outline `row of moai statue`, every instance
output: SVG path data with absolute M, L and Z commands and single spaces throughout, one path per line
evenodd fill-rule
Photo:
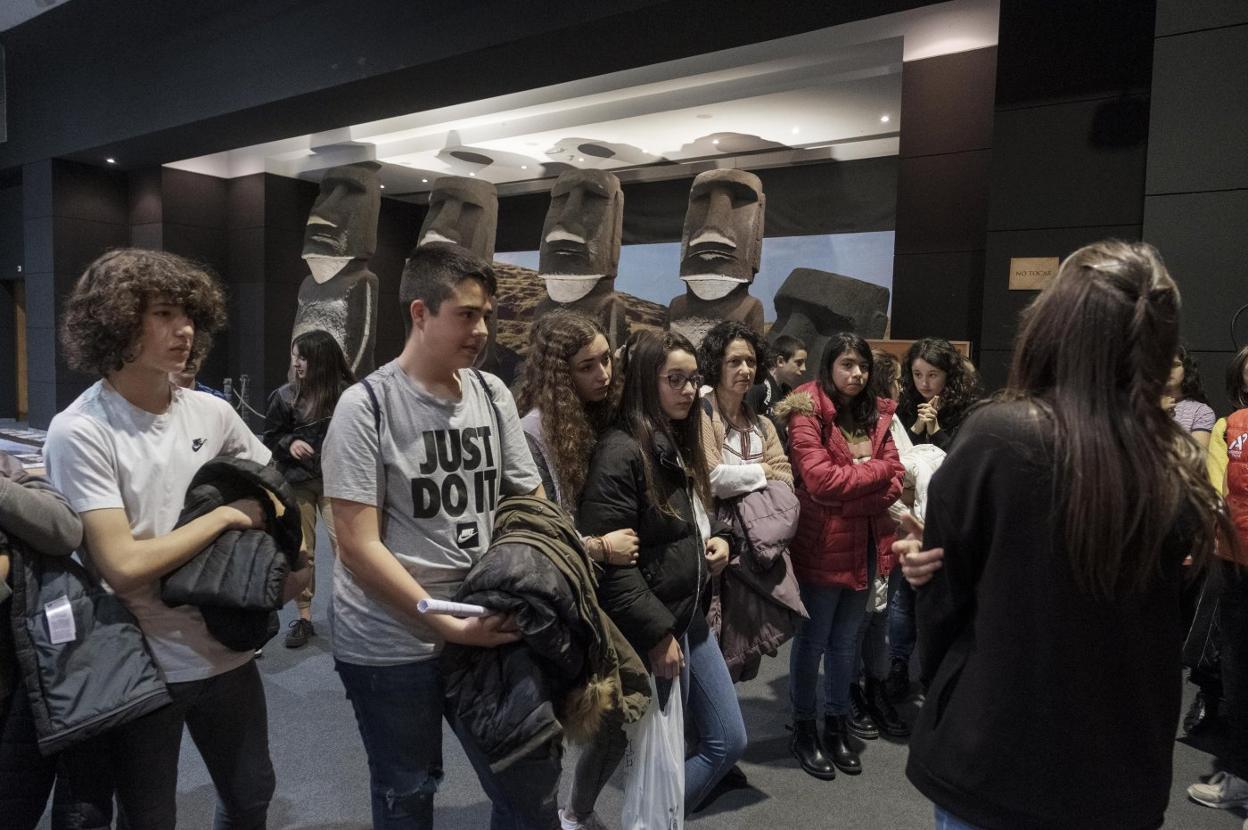
M 310 329 L 322 329 L 336 336 L 354 373 L 360 378 L 373 370 L 379 283 L 367 264 L 375 249 L 380 200 L 379 163 L 360 162 L 332 168 L 325 174 L 306 227 L 303 256 L 311 272 L 301 285 L 292 340 Z M 738 320 L 761 334 L 764 330 L 763 305 L 749 292 L 761 262 L 766 197 L 759 177 L 739 169 L 718 169 L 700 173 L 692 183 L 682 234 L 679 273 L 686 289 L 668 304 L 668 326 L 698 343 L 710 327 L 722 320 Z M 569 170 L 555 180 L 540 239 L 538 270 L 547 290 L 532 319 L 558 309 L 571 309 L 599 320 L 614 348 L 624 343 L 630 331 L 625 302 L 615 290 L 622 238 L 624 195 L 616 175 L 602 170 Z M 774 298 L 779 318 L 769 335 L 794 334 L 809 344 L 812 360 L 829 334 L 849 329 L 874 338 L 884 335 L 888 290 L 828 272 L 797 268 Z M 494 185 L 472 177 L 443 177 L 434 181 L 428 211 L 417 236 L 417 246 L 454 242 L 488 261 L 493 260 L 499 203 Z M 481 364 L 487 371 L 496 367 L 496 330 L 493 325 Z

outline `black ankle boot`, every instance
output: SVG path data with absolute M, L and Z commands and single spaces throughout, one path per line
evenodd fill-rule
M 1207 730 L 1216 722 L 1218 714 L 1218 700 L 1201 689 L 1196 694 L 1183 720 L 1183 730 L 1186 735 L 1195 735 Z
M 852 682 L 850 686 L 850 710 L 849 731 L 859 738 L 866 740 L 873 740 L 879 738 L 879 731 L 875 723 L 867 712 L 862 690 L 857 682 Z
M 865 699 L 866 709 L 880 730 L 885 734 L 895 737 L 905 737 L 910 735 L 911 731 L 910 727 L 899 715 L 886 694 L 883 683 L 873 678 L 866 679 Z
M 903 702 L 909 695 L 910 687 L 909 665 L 907 661 L 899 659 L 892 659 L 888 676 L 884 683 L 886 692 L 890 700 L 895 703 Z
M 858 752 L 854 749 L 849 737 L 850 716 L 834 716 L 830 715 L 825 718 L 825 731 L 823 739 L 824 752 L 841 772 L 851 775 L 856 775 L 862 772 L 861 761 Z
M 814 719 L 794 721 L 794 734 L 791 740 L 790 749 L 806 773 L 820 780 L 831 780 L 835 778 L 836 770 L 832 762 L 825 755 L 822 749 Z

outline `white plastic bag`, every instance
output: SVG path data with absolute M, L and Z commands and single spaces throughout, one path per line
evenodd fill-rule
M 644 717 L 631 728 L 629 744 L 624 761 L 626 772 L 622 817 L 622 830 L 684 830 L 684 761 L 685 757 L 683 707 L 679 681 L 673 682 L 666 709 L 660 707 L 655 678 L 651 675 L 651 703 Z

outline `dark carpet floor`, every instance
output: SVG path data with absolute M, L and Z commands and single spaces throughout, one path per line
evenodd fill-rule
M 886 739 L 868 742 L 863 753 L 864 773 L 856 778 L 842 775 L 832 782 L 821 782 L 802 773 L 788 752 L 787 711 L 788 647 L 775 659 L 765 661 L 759 677 L 738 688 L 750 742 L 742 767 L 751 787 L 722 794 L 710 807 L 686 823 L 695 828 L 764 828 L 768 830 L 926 828 L 933 826 L 931 805 L 904 779 L 906 746 Z M 271 750 L 279 785 L 270 812 L 269 828 L 309 830 L 366 830 L 370 825 L 367 763 L 351 709 L 332 666 L 326 618 L 332 569 L 326 555 L 317 575 L 318 593 L 313 612 L 319 635 L 301 650 L 288 650 L 281 645 L 284 632 L 267 646 L 259 664 L 266 683 L 269 710 Z M 440 828 L 483 830 L 489 825 L 488 803 L 453 735 L 445 729 L 446 778 L 437 796 L 437 823 Z M 1204 749 L 1176 741 L 1174 785 L 1165 827 L 1198 830 L 1239 830 L 1244 814 L 1208 809 L 1187 800 L 1185 786 L 1212 771 L 1212 756 Z M 183 741 L 179 788 L 179 828 L 210 829 L 215 795 L 207 774 L 189 737 Z M 617 828 L 623 789 L 619 773 L 600 798 L 599 811 L 608 827 Z M 1117 770 L 1105 770 L 1099 787 L 1118 787 Z M 294 618 L 293 605 L 282 613 L 284 625 Z M 565 756 L 565 770 L 571 770 L 575 749 Z M 329 549 L 323 531 L 319 550 Z

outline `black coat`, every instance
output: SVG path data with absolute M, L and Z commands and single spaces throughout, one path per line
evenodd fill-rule
M 640 548 L 636 567 L 604 566 L 598 589 L 599 602 L 642 658 L 669 633 L 681 638 L 693 624 L 705 626 L 704 612 L 709 596 L 709 574 L 692 504 L 693 484 L 680 462 L 676 448 L 659 433 L 651 450 L 654 473 L 671 490 L 670 507 L 673 514 L 662 511 L 647 497 L 641 447 L 633 437 L 620 429 L 609 430 L 597 444 L 588 472 L 577 515 L 579 531 L 587 535 L 600 535 L 628 527 L 638 532 Z M 727 529 L 717 522 L 719 533 L 726 535 Z
M 321 452 L 331 419 L 327 417 L 309 422 L 301 422 L 294 408 L 295 386 L 288 383 L 274 391 L 269 399 L 266 415 L 266 428 L 261 441 L 272 451 L 277 468 L 292 485 L 322 479 Z M 290 448 L 295 440 L 303 440 L 315 450 L 315 454 L 305 460 L 297 460 L 290 453 Z
M 988 405 L 970 416 L 931 485 L 923 547 L 944 547 L 944 566 L 917 593 L 918 654 L 928 692 L 911 737 L 907 776 L 927 798 L 962 820 L 987 830 L 1073 830 L 1111 827 L 1132 830 L 1160 827 L 1170 794 L 1174 737 L 1181 706 L 1180 623 L 1181 562 L 1190 549 L 1189 523 L 1181 516 L 1165 541 L 1160 569 L 1144 592 L 1111 600 L 1092 598 L 1077 587 L 1066 546 L 1060 505 L 1055 500 L 1052 427 L 1023 402 Z

